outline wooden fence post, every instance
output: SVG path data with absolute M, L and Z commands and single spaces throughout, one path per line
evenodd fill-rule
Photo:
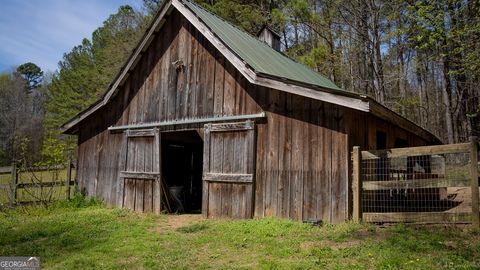
M 12 161 L 11 178 L 11 188 L 10 205 L 13 206 L 14 206 L 17 200 L 17 187 L 18 181 L 17 166 L 15 160 L 13 163 Z
M 68 162 L 67 178 L 66 181 L 66 200 L 69 200 L 70 198 L 70 187 L 72 168 L 72 162 L 70 159 Z
M 361 167 L 361 152 L 359 146 L 354 146 L 352 154 L 352 171 L 353 175 L 352 180 L 353 204 L 353 209 L 352 218 L 354 222 L 360 222 L 362 218 L 361 196 L 362 190 Z
M 471 149 L 470 156 L 471 166 L 470 170 L 471 182 L 471 190 L 472 200 L 471 198 L 472 206 L 472 225 L 476 227 L 480 227 L 479 199 L 479 194 L 478 171 L 478 156 L 477 137 L 470 137 Z
M 78 180 L 78 170 L 77 172 L 78 166 L 78 159 L 75 159 L 74 163 L 73 161 L 72 164 L 72 169 L 75 169 L 75 176 L 73 177 L 74 185 L 74 195 L 80 193 L 79 185 Z

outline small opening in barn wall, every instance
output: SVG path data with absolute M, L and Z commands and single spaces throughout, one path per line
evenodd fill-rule
M 397 138 L 395 139 L 394 148 L 401 148 L 408 147 L 408 141 L 404 139 L 400 138 Z
M 162 173 L 168 188 L 170 211 L 180 213 L 201 213 L 202 193 L 202 177 L 203 155 L 203 141 L 196 131 L 180 131 L 178 132 L 170 132 L 162 133 Z
M 378 178 L 379 181 L 383 181 L 388 180 L 388 172 L 386 164 L 388 163 L 388 159 L 383 157 L 377 160 L 376 170 L 376 174 Z M 386 149 L 387 147 L 387 133 L 383 131 L 377 130 L 376 135 L 376 149 Z
M 387 147 L 387 136 L 386 132 L 382 131 L 377 131 L 376 134 L 376 149 L 386 149 Z

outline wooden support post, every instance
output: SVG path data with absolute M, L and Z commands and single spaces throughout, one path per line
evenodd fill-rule
M 361 167 L 361 154 L 360 147 L 354 145 L 352 155 L 352 171 L 353 175 L 352 180 L 353 204 L 353 209 L 352 218 L 354 222 L 360 222 L 362 218 L 361 196 L 362 190 Z
M 72 162 L 70 159 L 68 162 L 68 166 L 66 184 L 66 200 L 70 200 L 70 185 L 72 173 Z
M 478 156 L 477 137 L 470 137 L 471 148 L 470 157 L 471 166 L 470 170 L 471 182 L 471 188 L 472 200 L 471 198 L 472 206 L 472 225 L 477 228 L 480 227 L 479 194 L 478 171 Z
M 11 178 L 11 188 L 10 205 L 13 206 L 14 206 L 17 200 L 17 189 L 18 179 L 17 166 L 15 160 L 13 163 L 12 161 Z
M 208 206 L 209 200 L 209 182 L 206 181 L 203 176 L 205 173 L 210 171 L 210 154 L 211 148 L 210 150 L 211 130 L 211 124 L 205 124 L 204 129 L 204 136 L 203 157 L 203 161 L 202 184 L 203 185 L 202 192 L 202 215 L 205 219 L 209 217 L 209 210 Z

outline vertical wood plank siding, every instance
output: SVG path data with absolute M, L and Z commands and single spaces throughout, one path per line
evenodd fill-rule
M 301 220 L 322 220 L 333 223 L 339 223 L 349 218 L 351 213 L 351 172 L 350 151 L 354 145 L 369 149 L 376 149 L 376 130 L 387 130 L 387 146 L 392 148 L 396 138 L 406 139 L 411 146 L 423 145 L 426 143 L 415 135 L 371 115 L 338 106 L 269 89 L 254 89 L 258 92 L 255 99 L 267 113 L 267 122 L 257 124 L 257 146 L 255 196 L 255 217 L 275 216 Z
M 351 175 L 350 152 L 354 144 L 364 149 L 376 149 L 376 129 L 387 131 L 387 146 L 392 147 L 396 137 L 408 140 L 410 146 L 427 144 L 422 139 L 369 114 L 310 99 L 249 84 L 228 60 L 223 57 L 187 20 L 174 10 L 167 18 L 163 26 L 110 103 L 83 121 L 79 127 L 78 150 L 78 167 L 77 180 L 82 192 L 90 196 L 99 196 L 110 206 L 121 206 L 124 196 L 130 196 L 128 202 L 142 204 L 153 196 L 149 182 L 146 186 L 136 185 L 135 180 L 125 180 L 125 190 L 122 183 L 118 183 L 119 172 L 132 164 L 125 164 L 125 151 L 137 151 L 127 148 L 123 134 L 110 133 L 107 128 L 113 125 L 122 125 L 181 119 L 250 114 L 266 111 L 267 120 L 256 124 L 256 149 L 253 216 L 277 216 L 299 220 L 316 219 L 337 223 L 349 218 L 350 208 L 349 202 L 350 190 L 349 180 Z M 212 198 L 222 198 L 228 194 L 232 196 L 242 191 L 221 189 L 221 183 L 213 183 L 209 186 L 211 194 L 224 193 Z M 209 204 L 222 208 L 233 215 L 239 215 L 232 201 L 208 200 Z M 216 160 L 232 153 L 222 151 L 224 147 L 212 145 Z M 145 198 L 133 198 L 136 193 L 123 194 L 127 190 L 143 189 Z M 216 140 L 213 136 L 210 144 L 215 144 Z M 231 164 L 216 163 L 225 166 L 235 166 Z M 151 209 L 151 205 L 143 205 L 144 208 Z

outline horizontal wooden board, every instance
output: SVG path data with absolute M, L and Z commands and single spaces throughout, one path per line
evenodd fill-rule
M 461 144 L 440 145 L 432 146 L 411 147 L 407 148 L 397 148 L 385 150 L 380 150 L 362 151 L 362 160 L 371 159 L 386 158 L 401 157 L 416 156 L 429 155 L 442 154 L 459 153 L 470 152 L 470 143 L 463 143 Z
M 203 124 L 215 122 L 240 121 L 238 120 L 250 120 L 261 119 L 265 118 L 265 112 L 255 114 L 237 115 L 231 116 L 211 117 L 184 119 L 165 121 L 149 123 L 133 124 L 130 125 L 112 126 L 107 129 L 112 132 L 116 132 L 126 130 L 133 130 L 151 128 L 158 128 L 175 126 L 195 124 Z
M 5 167 L 0 167 L 0 174 L 10 174 L 12 170 L 12 166 L 9 166 Z
M 27 168 L 26 172 L 36 172 L 54 170 L 59 170 L 64 169 L 68 166 L 63 165 L 57 165 L 49 167 L 50 166 L 33 167 Z M 11 174 L 12 168 L 12 166 L 7 166 L 5 167 L 0 167 L 0 175 L 5 174 Z M 72 168 L 74 168 L 73 164 L 72 163 Z
M 471 223 L 471 213 L 461 213 L 439 212 L 398 212 L 396 213 L 363 213 L 363 221 L 368 222 L 379 222 L 394 223 L 398 222 L 413 223 Z
M 149 129 L 145 130 L 127 130 L 127 136 L 130 137 L 151 137 L 155 136 L 155 130 L 153 129 Z
M 252 121 L 247 121 L 245 122 L 229 123 L 213 124 L 209 125 L 208 128 L 210 132 L 216 132 L 229 131 L 246 130 L 250 130 L 254 128 L 254 125 Z
M 125 171 L 121 171 L 120 173 L 120 177 L 123 178 L 142 179 L 150 180 L 159 178 L 160 177 L 160 173 L 158 172 L 141 172 Z
M 66 181 L 58 181 L 56 182 L 51 182 L 33 183 L 23 183 L 17 184 L 17 188 L 19 189 L 24 188 L 32 188 L 49 187 L 62 186 L 66 185 Z M 74 181 L 70 181 L 70 185 L 74 185 Z
M 470 187 L 470 179 L 452 179 L 438 178 L 436 179 L 417 179 L 396 181 L 366 181 L 362 183 L 363 190 L 378 190 L 401 189 L 424 188 L 431 188 L 454 187 Z
M 223 182 L 242 183 L 249 183 L 253 182 L 253 174 L 239 174 L 219 173 L 206 173 L 203 177 L 204 181 L 217 182 Z

